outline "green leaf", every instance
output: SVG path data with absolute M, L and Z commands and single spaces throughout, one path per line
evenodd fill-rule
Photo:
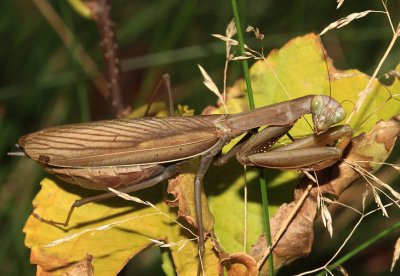
M 30 216 L 23 230 L 26 234 L 25 245 L 31 249 L 31 262 L 38 265 L 38 271 L 52 271 L 57 274 L 61 274 L 70 268 L 75 263 L 81 260 L 88 254 L 92 255 L 94 271 L 99 275 L 116 275 L 131 258 L 154 243 L 149 239 L 172 242 L 183 241 L 188 241 L 189 246 L 185 246 L 181 251 L 173 253 L 175 263 L 181 263 L 185 260 L 181 267 L 176 268 L 184 271 L 190 268 L 197 269 L 197 245 L 187 240 L 196 238 L 172 220 L 177 216 L 162 202 L 155 205 L 159 210 L 130 202 L 121 207 L 121 198 L 119 203 L 115 201 L 109 205 L 93 203 L 77 208 L 72 217 L 70 225 L 64 229 L 41 222 L 34 217 Z M 41 181 L 42 189 L 33 201 L 34 206 L 36 206 L 35 213 L 44 218 L 56 221 L 64 221 L 72 203 L 81 197 L 60 187 L 48 178 Z M 45 246 L 61 240 L 65 241 L 50 247 Z M 101 228 L 112 223 L 117 224 L 108 228 Z M 211 256 L 216 264 L 218 258 Z M 175 246 L 172 250 L 176 251 L 179 246 Z
M 72 217 L 71 224 L 66 230 L 49 225 L 30 217 L 24 229 L 26 236 L 26 245 L 31 248 L 31 262 L 39 265 L 39 270 L 46 271 L 55 270 L 59 275 L 70 265 L 85 258 L 87 253 L 93 255 L 93 266 L 96 274 L 117 274 L 129 260 L 153 243 L 149 239 L 162 240 L 171 243 L 182 241 L 188 241 L 180 251 L 178 246 L 171 247 L 175 269 L 181 275 L 192 275 L 197 269 L 197 239 L 170 218 L 176 218 L 176 212 L 157 199 L 163 193 L 156 187 L 143 193 L 149 201 L 162 211 L 163 215 L 153 208 L 139 205 L 119 199 L 102 204 L 92 203 L 76 209 Z M 278 51 L 274 51 L 267 57 L 267 61 L 260 60 L 251 67 L 251 74 L 256 106 L 262 106 L 284 101 L 309 94 L 329 94 L 343 104 L 349 115 L 360 92 L 364 89 L 369 80 L 368 76 L 356 70 L 339 71 L 334 68 L 332 62 L 328 59 L 329 75 L 326 65 L 322 47 L 318 36 L 310 34 L 292 40 Z M 215 232 L 223 249 L 228 252 L 244 252 L 244 191 L 243 168 L 234 161 L 223 167 L 210 169 L 205 179 L 205 190 L 208 197 L 211 211 L 215 218 Z M 360 110 L 349 122 L 352 127 L 356 128 L 356 133 L 372 129 L 378 119 L 387 119 L 400 113 L 400 104 L 393 100 L 387 101 L 389 94 L 388 90 L 375 82 L 371 93 Z M 36 212 L 44 218 L 60 221 L 64 220 L 72 203 L 81 197 L 74 192 L 60 188 L 52 181 L 45 179 L 42 183 L 42 189 L 35 199 Z M 262 232 L 262 214 L 259 188 L 253 181 L 256 177 L 256 172 L 250 169 L 247 175 L 249 193 L 247 211 L 246 253 Z M 291 201 L 293 197 L 293 187 L 296 183 L 298 174 L 294 172 L 281 172 L 269 170 L 267 182 L 270 187 L 271 213 L 284 202 Z M 237 81 L 228 96 L 228 111 L 239 112 L 248 104 L 243 92 L 243 81 Z M 203 262 L 207 274 L 214 275 L 218 270 L 218 258 L 208 238 Z M 295 137 L 310 134 L 313 129 L 301 118 L 290 133 Z M 70 234 L 83 233 L 79 236 L 49 248 L 43 246 L 59 239 L 66 239 Z M 91 229 L 126 219 L 130 220 L 108 229 L 88 231 Z M 399 91 L 400 83 L 396 79 L 392 86 L 387 88 L 391 91 Z

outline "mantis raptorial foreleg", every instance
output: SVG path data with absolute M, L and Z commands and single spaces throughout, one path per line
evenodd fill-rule
M 281 146 L 271 150 L 271 147 L 284 135 L 288 133 L 292 126 L 285 126 L 281 127 L 273 126 L 268 127 L 259 132 L 249 139 L 244 141 L 242 140 L 240 144 L 231 149 L 228 153 L 215 161 L 216 165 L 222 165 L 235 155 L 240 163 L 247 166 L 255 166 L 269 168 L 274 168 L 284 170 L 296 169 L 299 170 L 320 170 L 331 165 L 340 159 L 344 148 L 343 143 L 339 148 L 334 145 L 339 139 L 350 138 L 352 134 L 352 129 L 347 125 L 333 127 L 324 133 L 318 134 L 314 134 L 297 140 L 287 145 Z
M 247 166 L 255 166 L 280 169 L 285 170 L 295 169 L 300 170 L 320 170 L 333 164 L 341 158 L 343 149 L 339 148 L 334 145 L 339 139 L 351 137 L 352 133 L 352 129 L 347 125 L 332 127 L 327 131 L 319 135 L 315 134 L 295 141 L 288 145 L 282 146 L 270 151 L 272 144 L 271 140 L 275 140 L 283 135 L 287 132 L 287 128 L 273 127 L 268 127 L 255 136 L 264 136 L 268 137 L 264 142 L 258 139 L 250 140 L 241 146 L 236 155 L 239 162 Z

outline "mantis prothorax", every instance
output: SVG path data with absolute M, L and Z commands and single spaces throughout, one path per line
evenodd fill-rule
M 347 127 L 328 129 L 333 125 L 343 120 L 346 112 L 332 97 L 311 95 L 237 114 L 192 116 L 188 117 L 176 117 L 129 119 L 122 119 L 61 126 L 46 129 L 21 137 L 19 143 L 27 155 L 37 162 L 47 171 L 56 175 L 63 180 L 90 189 L 106 190 L 110 187 L 127 193 L 140 190 L 154 185 L 177 174 L 180 163 L 196 156 L 200 156 L 200 165 L 195 178 L 195 200 L 197 226 L 199 235 L 199 254 L 202 255 L 204 250 L 204 234 L 202 225 L 201 194 L 201 183 L 208 168 L 228 142 L 242 134 L 248 133 L 246 140 L 236 146 L 228 157 L 235 153 L 239 161 L 245 165 L 288 169 L 313 170 L 325 167 L 341 158 L 341 149 L 328 146 L 343 136 L 351 135 L 351 129 Z M 308 138 L 270 152 L 270 145 L 287 132 L 299 118 L 308 113 L 312 114 L 315 130 L 315 134 Z M 59 223 L 39 218 L 43 221 L 55 224 L 68 225 L 73 209 L 89 202 L 98 201 L 115 196 L 112 192 L 99 196 L 76 201 L 72 206 L 65 222 Z M 251 131 L 263 126 L 271 126 L 254 135 Z M 220 163 L 225 162 L 227 158 L 222 157 Z M 295 160 L 295 156 L 302 157 Z M 288 155 L 289 150 L 293 151 Z

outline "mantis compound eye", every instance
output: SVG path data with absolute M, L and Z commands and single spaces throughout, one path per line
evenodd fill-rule
M 346 114 L 345 110 L 341 107 L 338 107 L 332 119 L 332 123 L 335 124 L 342 121 L 345 118 Z
M 323 110 L 324 102 L 321 96 L 315 96 L 312 98 L 311 105 L 311 109 L 313 114 L 319 114 Z

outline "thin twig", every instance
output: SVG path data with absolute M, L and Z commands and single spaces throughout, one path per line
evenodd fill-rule
M 120 60 L 118 56 L 118 45 L 114 26 L 116 26 L 112 19 L 111 12 L 111 7 L 107 0 L 98 0 L 96 1 L 92 1 L 88 3 L 88 7 L 92 10 L 94 20 L 97 24 L 98 29 L 101 40 L 100 45 L 102 49 L 106 68 L 106 74 L 108 81 L 107 87 L 110 97 L 112 106 L 116 114 L 122 114 L 124 110 L 121 85 L 121 75 Z
M 346 238 L 343 243 L 335 253 L 326 264 L 318 268 L 297 274 L 297 276 L 301 276 L 311 274 L 315 275 L 314 274 L 319 271 L 324 270 L 326 271 L 324 272 L 329 272 L 328 268 L 329 269 L 333 269 L 334 267 L 332 266 L 336 266 L 339 265 L 343 262 L 339 260 L 334 263 L 330 265 L 336 258 L 343 249 L 355 232 L 360 225 L 363 220 L 368 216 L 380 210 L 379 206 L 378 208 L 377 208 L 366 213 L 362 213 L 359 219 L 355 225 L 353 227 L 350 233 Z M 346 254 L 348 255 L 352 255 L 352 256 L 356 253 L 360 252 L 361 250 L 367 248 L 363 245 L 357 248 L 354 252 Z M 397 224 L 393 225 L 395 226 L 390 227 L 390 230 L 388 229 L 383 230 L 381 233 L 391 231 L 393 231 L 393 228 L 397 228 L 400 226 Z M 374 240 L 374 242 L 378 240 L 375 238 L 380 238 L 384 235 L 378 234 L 380 235 L 375 235 Z M 388 207 L 393 205 L 393 203 L 389 203 L 384 206 Z M 341 260 L 344 258 L 342 256 Z M 369 243 L 368 246 L 370 245 Z
M 355 107 L 349 116 L 346 122 L 346 124 L 348 124 L 352 118 L 354 114 L 358 112 L 368 95 L 372 92 L 372 84 L 375 79 L 376 81 L 376 78 L 384 62 L 387 58 L 395 43 L 397 39 L 400 35 L 400 24 L 399 24 L 386 51 L 380 61 L 376 68 L 367 85 L 359 94 L 359 98 L 355 106 Z
M 388 8 L 387 10 L 387 6 L 385 2 L 386 1 L 381 0 L 383 6 L 385 10 L 386 14 L 388 18 L 389 23 L 391 27 L 393 33 L 395 33 L 395 31 L 394 26 L 390 17 L 390 14 Z

